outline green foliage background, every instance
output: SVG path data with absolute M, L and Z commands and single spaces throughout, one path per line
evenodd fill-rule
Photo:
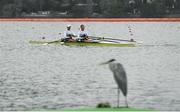
M 0 0 L 0 17 L 5 18 L 25 17 L 29 14 L 30 16 L 32 13 L 39 14 L 40 16 L 40 11 L 48 11 L 51 13 L 49 14 L 42 17 L 54 17 L 79 18 L 77 17 L 85 18 L 89 17 L 102 18 L 120 18 L 129 17 L 127 18 L 136 17 L 180 17 L 180 0 Z M 64 14 L 58 14 L 62 12 L 67 12 L 63 15 Z

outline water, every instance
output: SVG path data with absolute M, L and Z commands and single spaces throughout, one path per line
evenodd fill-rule
M 180 61 L 180 22 L 154 23 L 140 23 L 136 22 L 120 23 L 84 23 L 91 34 L 92 35 L 127 39 L 132 38 L 139 41 L 143 41 L 143 45 L 133 48 L 111 47 L 74 47 L 54 45 L 33 45 L 28 43 L 29 40 L 41 40 L 42 37 L 46 37 L 46 40 L 54 40 L 62 37 L 57 33 L 63 33 L 64 29 L 67 24 L 71 24 L 76 32 L 80 23 L 68 23 L 24 22 L 0 22 L 0 110 L 28 110 L 49 109 L 78 108 L 95 107 L 98 103 L 106 101 L 110 102 L 112 106 L 116 106 L 117 91 L 113 76 L 108 67 L 109 66 L 100 66 L 97 64 L 108 60 L 114 58 L 124 65 L 127 72 L 129 85 L 128 86 L 129 91 L 128 96 L 129 106 L 135 108 L 151 108 L 159 110 L 180 110 Z M 127 26 L 130 26 L 134 35 L 131 37 Z M 121 105 L 124 106 L 124 97 L 121 96 Z

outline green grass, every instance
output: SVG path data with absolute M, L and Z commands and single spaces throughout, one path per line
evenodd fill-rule
M 52 111 L 57 112 L 64 112 L 62 111 L 71 112 L 90 112 L 88 111 L 93 112 L 97 112 L 95 111 L 102 112 L 159 112 L 151 109 L 142 109 L 128 108 L 83 108 L 81 109 L 61 109 L 63 110 L 59 109 L 55 109 L 49 110 L 47 111 L 54 112 Z
M 142 109 L 132 108 L 128 107 L 130 108 L 124 107 L 118 107 L 120 108 L 115 107 L 111 107 L 111 104 L 108 102 L 102 102 L 98 104 L 97 104 L 96 108 L 87 108 L 71 109 L 44 109 L 41 111 L 56 112 L 159 112 L 152 109 Z

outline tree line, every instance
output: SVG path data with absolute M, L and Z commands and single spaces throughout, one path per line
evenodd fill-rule
M 44 11 L 49 13 L 45 13 L 43 17 L 70 17 L 68 18 L 75 17 L 86 17 L 84 18 L 91 17 L 95 17 L 99 18 L 103 17 L 112 18 L 136 17 L 172 17 L 170 16 L 180 17 L 180 1 L 178 0 L 0 0 L 0 17 L 10 18 L 23 17 L 33 16 L 33 14 L 37 14 L 33 17 L 42 17 L 37 15 L 42 15 Z

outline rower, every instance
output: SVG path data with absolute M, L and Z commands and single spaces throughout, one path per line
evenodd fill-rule
M 67 25 L 67 29 L 64 33 L 64 38 L 61 39 L 61 41 L 65 41 L 66 43 L 66 41 L 70 42 L 74 42 L 75 41 L 74 37 L 77 37 L 75 35 L 71 30 L 71 25 Z
M 91 42 L 92 41 L 90 37 L 89 39 L 88 33 L 85 29 L 85 27 L 82 23 L 82 25 L 80 25 L 80 30 L 78 34 L 78 38 L 77 41 L 84 42 Z

